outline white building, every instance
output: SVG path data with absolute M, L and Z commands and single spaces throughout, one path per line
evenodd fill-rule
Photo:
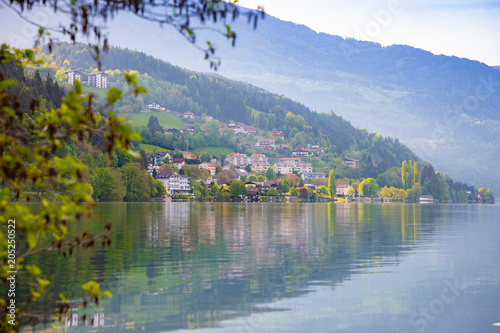
M 82 81 L 82 72 L 77 70 L 73 70 L 75 71 L 70 71 L 66 72 L 66 73 L 68 77 L 68 83 L 73 86 L 74 86 L 75 82 L 75 80 Z
M 309 179 L 325 179 L 326 177 L 325 173 L 319 172 L 305 172 L 301 174 L 301 178 L 304 180 Z
M 230 165 L 237 166 L 243 166 L 256 164 L 260 164 L 269 165 L 268 158 L 266 155 L 262 154 L 253 154 L 250 156 L 245 155 L 247 154 L 236 153 L 232 153 L 226 156 L 226 161 L 228 161 Z
M 300 174 L 305 173 L 313 173 L 313 168 L 311 163 L 307 163 L 301 160 L 301 158 L 281 158 L 278 163 L 274 164 L 273 169 L 274 173 L 286 174 L 295 172 Z
M 251 171 L 256 172 L 267 171 L 267 170 L 270 166 L 271 165 L 267 162 L 257 162 L 251 165 Z
M 104 73 L 100 72 L 101 73 L 93 73 L 88 75 L 88 86 L 90 87 L 94 87 L 98 88 L 107 89 L 108 85 L 108 75 Z
M 177 194 L 190 194 L 190 177 L 176 173 L 173 169 L 164 169 L 157 173 L 156 179 L 160 181 L 164 184 L 167 194 L 170 196 Z

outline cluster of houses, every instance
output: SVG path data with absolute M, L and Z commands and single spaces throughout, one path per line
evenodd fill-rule
M 102 72 L 92 73 L 87 75 L 87 85 L 90 87 L 94 87 L 104 89 L 108 89 L 108 75 Z M 68 83 L 73 86 L 74 86 L 76 80 L 82 82 L 83 72 L 78 70 L 72 70 L 65 73 L 68 77 Z
M 227 163 L 221 170 L 233 169 L 237 180 L 241 179 L 242 176 L 249 177 L 249 173 L 244 169 L 249 165 L 252 172 L 264 172 L 271 167 L 275 174 L 297 174 L 304 180 L 308 179 L 325 178 L 325 173 L 313 173 L 313 168 L 311 163 L 307 163 L 300 158 L 280 158 L 278 162 L 271 166 L 268 157 L 263 154 L 253 154 L 249 156 L 241 153 L 231 153 L 224 158 Z M 190 194 L 190 177 L 178 173 L 171 169 L 166 169 L 160 170 L 160 167 L 166 162 L 180 170 L 189 160 L 193 161 L 197 160 L 197 156 L 187 151 L 182 151 L 183 158 L 174 158 L 167 152 L 157 152 L 148 156 L 148 162 L 149 164 L 148 171 L 151 175 L 156 174 L 156 179 L 161 181 L 165 187 L 168 195 Z M 219 162 L 215 159 L 211 159 L 210 163 L 206 162 L 197 165 L 202 170 L 207 170 L 211 178 L 216 175 L 216 165 Z M 204 181 L 208 184 L 214 183 L 212 179 Z M 275 182 L 279 187 L 279 181 L 269 180 L 271 183 Z
M 195 129 L 194 126 L 190 125 L 185 125 L 178 129 L 167 126 L 164 129 L 164 133 L 172 133 L 176 135 L 179 134 L 193 134 L 195 133 Z
M 232 120 L 230 120 L 228 124 L 219 125 L 220 131 L 221 132 L 227 129 L 233 130 L 235 134 L 241 134 L 245 136 L 246 136 L 250 134 L 256 135 L 257 133 L 256 129 L 252 126 L 247 125 L 241 122 L 236 122 Z

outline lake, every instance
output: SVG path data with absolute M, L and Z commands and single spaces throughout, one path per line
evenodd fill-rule
M 81 300 L 81 285 L 92 278 L 100 283 L 103 290 L 110 290 L 114 296 L 85 311 L 90 314 L 85 321 L 81 320 L 85 310 L 79 308 L 67 321 L 35 326 L 36 331 L 93 332 L 120 332 L 124 331 L 157 332 L 399 332 L 500 332 L 500 327 L 492 325 L 500 322 L 500 205 L 453 205 L 284 203 L 99 203 L 95 212 L 101 222 L 84 221 L 76 227 L 78 231 L 88 230 L 97 232 L 107 220 L 113 222 L 112 244 L 109 250 L 79 251 L 67 259 L 52 255 L 43 257 L 38 263 L 54 282 L 46 298 L 56 299 L 61 292 Z

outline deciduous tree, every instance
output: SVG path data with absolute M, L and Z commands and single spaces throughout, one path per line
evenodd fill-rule
M 328 180 L 328 191 L 331 199 L 332 198 L 336 195 L 336 186 L 335 173 L 333 169 L 331 171 L 330 169 Z

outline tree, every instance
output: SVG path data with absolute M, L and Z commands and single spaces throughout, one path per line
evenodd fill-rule
M 269 196 L 278 196 L 279 194 L 277 190 L 273 188 L 271 188 L 267 191 L 266 195 Z
M 298 196 L 301 198 L 308 198 L 309 196 L 309 192 L 307 188 L 305 187 L 300 187 L 298 190 Z
M 282 179 L 280 183 L 279 190 L 282 193 L 287 193 L 289 191 L 289 187 L 287 181 L 284 179 Z
M 230 192 L 233 197 L 238 197 L 241 195 L 246 195 L 249 193 L 248 192 L 243 182 L 237 180 L 232 182 L 229 188 L 230 188 Z
M 419 177 L 418 162 L 414 162 L 413 167 L 413 184 L 417 184 L 418 180 L 419 182 Z
M 148 125 L 147 126 L 151 134 L 153 135 L 157 132 L 163 133 L 163 129 L 158 120 L 157 117 L 152 115 L 149 119 L 148 121 Z
M 403 188 L 406 189 L 408 185 L 408 169 L 407 162 L 405 159 L 402 163 L 401 172 L 402 182 L 403 184 Z
M 275 175 L 272 169 L 273 168 L 269 168 L 266 170 L 265 177 L 269 180 L 273 180 L 275 179 Z
M 361 195 L 367 197 L 372 197 L 378 194 L 379 188 L 378 184 L 376 183 L 375 179 L 371 178 L 367 178 L 360 183 L 359 186 L 358 190 Z
M 419 199 L 422 195 L 422 188 L 420 184 L 419 183 L 415 183 L 410 190 L 407 191 L 408 196 L 406 197 L 412 202 L 418 202 Z
M 332 198 L 336 195 L 336 186 L 335 173 L 333 169 L 329 171 L 328 186 L 328 191 L 331 199 Z
M 217 184 L 213 184 L 211 189 L 210 191 L 210 195 L 214 197 L 216 197 L 220 189 L 220 188 Z
M 123 94 L 117 89 L 109 88 L 106 105 L 96 109 L 91 97 L 83 95 L 81 83 L 76 82 L 74 87 L 61 102 L 61 108 L 39 111 L 39 100 L 28 101 L 30 113 L 24 112 L 20 100 L 21 96 L 6 91 L 7 88 L 16 86 L 16 81 L 0 73 L 0 133 L 2 133 L 1 150 L 8 153 L 0 154 L 0 177 L 3 181 L 0 193 L 0 224 L 6 225 L 16 223 L 18 250 L 13 257 L 8 257 L 8 237 L 3 231 L 0 239 L 2 272 L 17 270 L 18 274 L 17 283 L 32 286 L 31 293 L 27 304 L 16 303 L 17 313 L 16 322 L 29 316 L 53 316 L 54 310 L 47 313 L 31 313 L 29 305 L 38 299 L 50 283 L 36 265 L 19 265 L 27 258 L 45 253 L 56 252 L 66 256 L 71 254 L 75 248 L 90 248 L 97 242 L 110 245 L 109 231 L 111 227 L 110 223 L 105 225 L 102 233 L 95 235 L 84 233 L 71 240 L 66 239 L 68 228 L 85 215 L 92 215 L 92 186 L 82 181 L 86 166 L 71 154 L 59 157 L 53 154 L 66 145 L 82 142 L 90 144 L 94 133 L 106 133 L 104 140 L 108 154 L 117 150 L 130 151 L 130 141 L 141 138 L 110 111 L 105 119 L 99 114 L 111 108 Z M 0 51 L 0 66 L 20 66 L 24 62 L 35 65 L 34 52 L 29 49 L 23 50 L 11 48 L 4 44 Z M 36 187 L 43 202 L 35 213 L 24 205 L 9 200 L 33 200 L 33 194 L 23 190 L 29 187 Z M 91 299 L 96 302 L 105 297 L 111 296 L 109 292 L 101 291 L 99 285 L 94 281 L 90 281 L 82 287 L 85 295 L 91 294 Z M 0 331 L 13 331 L 14 327 L 7 322 L 6 307 L 2 306 L 0 312 Z M 61 319 L 70 309 L 69 301 L 63 296 L 55 311 Z M 143 88 L 138 86 L 134 77 L 126 73 L 126 78 L 131 87 L 130 95 L 144 92 Z M 48 201 L 55 191 L 59 192 L 59 202 Z M 6 304 L 9 300 L 7 293 L 1 296 L 1 303 Z M 102 174 L 105 184 L 109 181 L 109 175 Z M 2 279 L 4 285 L 9 281 Z M 25 121 L 31 123 L 27 127 Z
M 149 193 L 150 191 L 148 178 L 152 178 L 149 175 L 142 173 L 138 164 L 131 164 L 131 163 L 124 166 L 121 170 L 125 184 L 126 188 L 126 193 L 124 199 L 128 201 L 147 201 L 149 198 Z
M 493 203 L 495 198 L 493 192 L 488 188 L 482 187 L 477 191 L 483 195 L 483 200 L 484 202 Z
M 94 191 L 93 197 L 97 200 L 102 201 L 108 201 L 114 199 L 114 191 L 116 184 L 116 182 L 113 176 L 109 170 L 105 168 L 98 168 L 94 178 L 92 184 Z

